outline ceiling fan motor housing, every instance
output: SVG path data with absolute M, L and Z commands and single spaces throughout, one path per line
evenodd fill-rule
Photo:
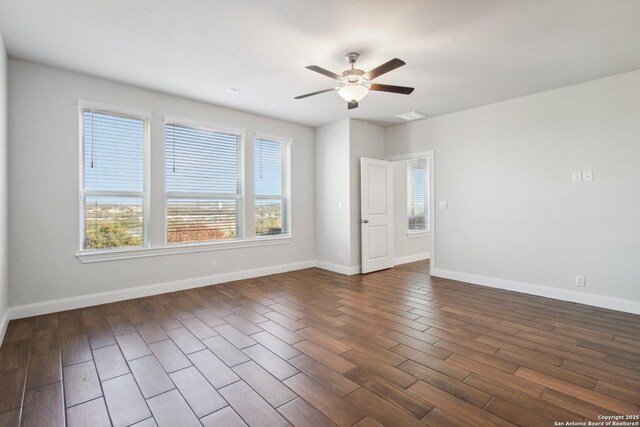
M 352 69 L 345 70 L 342 74 L 341 82 L 348 84 L 356 84 L 365 83 L 369 80 L 364 76 L 365 72 L 363 70 L 357 69 L 352 68 Z
M 368 83 L 368 79 L 364 76 L 365 72 L 363 70 L 354 68 L 354 63 L 359 59 L 359 54 L 355 52 L 350 52 L 345 55 L 345 59 L 351 64 L 351 68 L 346 70 L 342 73 L 342 77 L 339 81 L 343 84 L 348 85 L 360 84 L 364 84 Z

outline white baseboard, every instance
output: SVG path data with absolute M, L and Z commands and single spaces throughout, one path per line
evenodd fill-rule
M 9 313 L 10 309 L 8 307 L 4 312 L 0 321 L 0 344 L 3 342 L 7 329 L 9 321 Z
M 347 266 L 320 261 L 316 261 L 315 264 L 316 267 L 319 268 L 338 273 L 346 275 L 353 275 L 360 274 L 361 270 L 361 266 Z
M 55 300 L 23 305 L 9 308 L 5 316 L 8 320 L 34 316 L 108 303 L 194 288 L 234 281 L 281 273 L 314 267 L 316 262 L 311 260 L 302 262 L 272 266 L 240 271 L 199 277 L 131 288 Z
M 421 252 L 423 253 L 419 253 L 412 255 L 396 258 L 394 258 L 394 266 L 423 260 L 430 259 L 430 252 Z
M 593 306 L 630 313 L 640 314 L 640 302 L 592 294 L 525 283 L 470 274 L 439 269 L 435 269 L 431 275 L 437 277 L 475 284 L 490 287 L 514 291 L 566 301 L 574 302 Z
M 92 306 L 102 304 L 194 288 L 281 273 L 315 267 L 347 275 L 360 274 L 360 266 L 347 266 L 311 260 L 302 262 L 278 265 L 235 272 L 212 275 L 112 291 L 10 307 L 4 313 L 0 322 L 0 344 L 5 335 L 9 320 Z M 567 301 L 575 302 L 625 312 L 640 314 L 640 302 L 530 284 L 482 276 L 439 269 L 434 269 L 432 276 L 496 288 L 509 290 Z M 393 264 L 397 265 L 429 258 L 428 252 L 417 255 L 395 259 Z

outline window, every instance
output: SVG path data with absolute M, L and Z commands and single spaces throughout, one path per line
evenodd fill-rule
M 428 190 L 428 159 L 422 158 L 407 160 L 407 203 L 408 225 L 408 233 L 426 232 L 429 231 L 429 215 Z
M 290 144 L 256 137 L 254 154 L 255 198 L 255 231 L 257 237 L 290 234 L 290 193 L 289 189 L 290 163 Z
M 85 108 L 81 108 L 83 174 L 81 182 L 81 250 L 92 250 L 145 246 L 147 242 L 147 211 L 148 207 L 147 160 L 149 125 L 145 118 Z
M 231 240 L 244 238 L 244 201 L 243 192 L 244 184 L 243 139 L 241 134 L 188 126 L 175 123 L 165 123 L 166 224 L 167 243 L 180 243 Z

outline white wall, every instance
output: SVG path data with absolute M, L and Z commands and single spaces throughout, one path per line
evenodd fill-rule
M 319 262 L 334 270 L 339 270 L 335 266 L 342 268 L 349 265 L 351 248 L 349 239 L 350 235 L 349 158 L 349 118 L 340 121 L 316 128 L 315 133 L 315 159 L 316 217 L 315 227 L 316 239 L 316 257 Z
M 8 219 L 7 194 L 7 85 L 7 56 L 1 34 L 0 36 L 0 343 L 4 334 L 5 323 L 3 318 L 6 314 L 8 305 Z
M 407 233 L 408 226 L 407 207 L 407 160 L 393 162 L 394 172 L 394 255 L 397 264 L 399 263 L 410 262 L 427 258 L 430 247 L 430 237 L 420 236 L 413 236 L 409 237 Z
M 212 274 L 211 261 L 218 261 L 218 275 L 223 277 L 237 271 L 308 262 L 315 260 L 313 130 L 306 127 L 56 69 L 18 60 L 9 60 L 9 141 L 9 162 L 10 278 L 10 304 L 14 306 L 111 291 L 129 290 L 135 287 L 204 277 L 205 283 Z M 151 234 L 162 233 L 163 191 L 163 114 L 246 129 L 246 147 L 250 151 L 255 132 L 292 138 L 292 224 L 294 236 L 292 243 L 266 247 L 254 247 L 85 264 L 78 261 L 79 223 L 78 193 L 79 183 L 78 98 L 149 111 L 153 111 L 151 158 Z M 253 166 L 247 166 L 247 181 L 251 181 Z
M 361 196 L 360 161 L 361 157 L 380 159 L 384 159 L 384 128 L 358 120 L 350 119 L 349 138 L 350 136 L 350 185 L 350 201 L 351 205 L 350 220 L 350 238 L 351 250 L 350 265 L 357 268 L 361 263 Z
M 638 311 L 640 296 L 640 220 L 640 175 L 637 168 L 640 158 L 640 71 L 387 129 L 348 119 L 319 128 L 315 131 L 302 126 L 16 60 L 9 60 L 9 123 L 8 175 L 9 263 L 6 238 L 0 240 L 0 282 L 6 287 L 9 264 L 9 304 L 14 306 L 169 282 L 213 277 L 209 262 L 217 260 L 220 277 L 246 269 L 319 261 L 351 268 L 359 263 L 359 159 L 435 150 L 435 200 L 447 200 L 450 209 L 434 211 L 436 227 L 437 275 L 575 299 Z M 166 114 L 247 129 L 247 147 L 255 131 L 292 138 L 293 243 L 261 248 L 246 248 L 86 264 L 75 258 L 79 239 L 77 98 L 153 111 L 152 164 L 162 171 L 162 115 Z M 0 92 L 0 228 L 6 229 L 6 127 L 3 121 L 7 104 Z M 162 199 L 162 173 L 152 176 L 152 211 L 157 212 Z M 571 184 L 571 171 L 593 170 L 593 183 Z M 0 91 L 6 86 L 3 71 L 7 56 L 0 51 Z M 585 289 L 573 286 L 577 274 L 588 277 Z M 7 306 L 6 291 L 0 288 L 0 309 Z M 406 201 L 396 197 L 397 205 L 406 206 Z M 385 152 L 380 149 L 384 132 Z
M 316 128 L 315 136 L 316 200 L 317 215 L 316 228 L 316 252 L 320 267 L 345 274 L 355 274 L 360 272 L 361 255 L 360 246 L 360 158 L 365 157 L 383 159 L 384 155 L 384 128 L 353 119 L 346 119 Z
M 640 70 L 611 77 L 431 119 L 388 128 L 386 132 L 386 155 L 435 150 L 435 201 L 448 201 L 448 210 L 435 209 L 435 264 L 439 275 L 640 312 L 640 175 Z M 572 184 L 572 171 L 593 170 L 594 182 Z M 586 288 L 575 287 L 575 275 L 586 275 Z

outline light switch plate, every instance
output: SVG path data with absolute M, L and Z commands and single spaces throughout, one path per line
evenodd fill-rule
M 582 171 L 582 178 L 583 182 L 590 182 L 593 180 L 592 171 L 588 170 L 590 171 Z
M 573 172 L 572 177 L 574 183 L 577 183 L 582 182 L 582 173 L 580 172 Z
M 439 204 L 439 209 L 447 209 L 447 202 L 445 201 L 440 201 Z

